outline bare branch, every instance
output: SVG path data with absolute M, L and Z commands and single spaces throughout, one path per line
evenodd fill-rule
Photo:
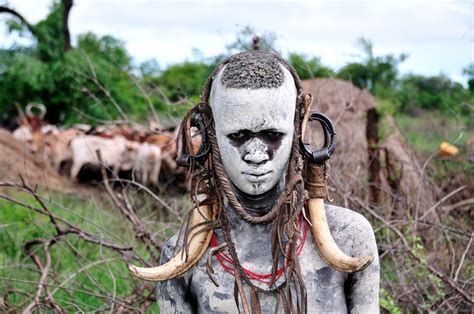
M 454 281 L 445 274 L 441 272 L 432 266 L 423 259 L 418 256 L 418 254 L 414 252 L 407 240 L 400 230 L 396 228 L 391 224 L 386 221 L 383 217 L 378 214 L 369 207 L 364 204 L 361 200 L 355 197 L 356 198 L 351 198 L 362 207 L 369 213 L 374 217 L 381 221 L 382 223 L 396 234 L 402 242 L 404 246 L 407 251 L 416 261 L 424 266 L 432 273 L 454 289 L 461 297 L 471 304 L 474 303 L 474 299 L 473 296 L 463 289 Z
M 422 215 L 420 219 L 423 219 L 434 210 L 442 203 L 457 193 L 461 191 L 466 187 L 464 186 L 462 186 L 452 191 L 446 195 L 430 208 Z
M 145 245 L 152 256 L 156 256 L 150 249 L 150 243 L 159 253 L 161 250 L 161 244 L 157 242 L 155 238 L 151 234 L 145 230 L 143 223 L 136 213 L 134 209 L 127 206 L 126 194 L 121 193 L 115 193 L 112 188 L 110 184 L 102 158 L 100 150 L 97 150 L 96 153 L 100 163 L 101 167 L 102 176 L 104 181 L 104 185 L 108 194 L 117 208 L 119 209 L 121 214 L 130 222 L 136 234 L 136 237 L 142 241 Z
M 7 7 L 5 6 L 0 6 L 0 14 L 2 13 L 6 13 L 12 15 L 20 20 L 21 23 L 30 31 L 33 36 L 37 37 L 37 33 L 34 27 L 19 13 L 15 10 Z
M 468 244 L 462 255 L 461 260 L 457 269 L 453 280 L 456 282 L 458 281 L 459 274 L 463 265 L 465 258 L 467 254 L 472 243 L 474 234 L 471 234 L 471 236 Z

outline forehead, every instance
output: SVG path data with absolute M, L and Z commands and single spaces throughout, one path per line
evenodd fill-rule
M 217 131 L 226 132 L 236 131 L 242 129 L 246 129 L 257 132 L 266 129 L 272 129 L 286 131 L 292 129 L 295 111 L 297 93 L 294 81 L 291 75 L 287 69 L 280 67 L 285 76 L 283 82 L 279 87 L 273 88 L 261 88 L 257 89 L 239 88 L 230 88 L 223 85 L 221 80 L 222 70 L 217 74 L 214 80 L 211 93 L 211 104 Z

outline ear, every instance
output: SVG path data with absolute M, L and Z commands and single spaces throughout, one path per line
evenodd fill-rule
M 201 107 L 202 103 L 193 108 L 187 113 L 180 126 L 177 141 L 177 157 L 176 159 L 178 166 L 190 167 L 192 163 L 199 166 L 202 166 L 207 158 L 210 151 L 210 143 L 209 145 L 204 115 L 206 114 Z M 198 148 L 194 148 L 192 143 L 193 129 L 196 130 L 195 134 L 201 134 L 200 146 Z M 192 153 L 196 149 L 196 154 Z

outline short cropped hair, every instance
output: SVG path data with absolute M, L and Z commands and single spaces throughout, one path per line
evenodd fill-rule
M 243 53 L 232 56 L 228 61 L 224 69 L 221 79 L 223 85 L 228 88 L 245 89 L 276 88 L 281 86 L 284 81 L 284 74 L 282 66 L 279 60 L 273 54 L 256 51 L 250 51 L 252 52 Z

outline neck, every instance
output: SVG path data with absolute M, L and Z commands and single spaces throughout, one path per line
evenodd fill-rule
M 284 189 L 284 180 L 283 177 L 277 185 L 265 193 L 258 195 L 253 195 L 247 194 L 243 192 L 234 186 L 234 192 L 236 195 L 237 199 L 248 214 L 254 216 L 262 216 L 270 211 L 280 195 Z

